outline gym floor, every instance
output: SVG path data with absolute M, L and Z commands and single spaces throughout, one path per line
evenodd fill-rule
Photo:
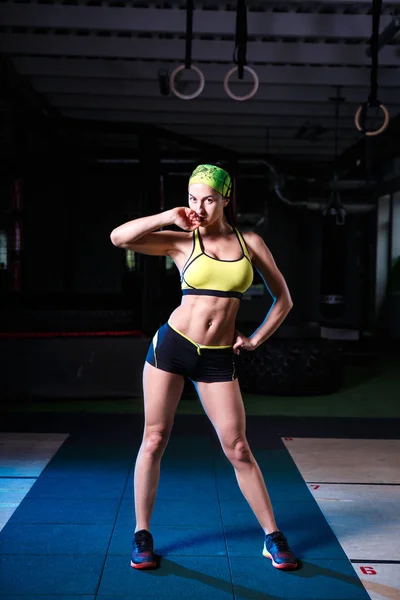
M 169 446 L 163 458 L 161 478 L 152 525 L 156 550 L 160 557 L 160 569 L 150 572 L 138 572 L 129 567 L 133 528 L 132 477 L 135 458 L 141 439 L 143 420 L 141 399 L 111 400 L 14 400 L 2 405 L 0 520 L 0 600 L 64 600 L 125 599 L 145 596 L 159 599 L 180 597 L 226 599 L 394 600 L 400 597 L 400 551 L 398 546 L 400 483 L 399 397 L 400 375 L 394 359 L 374 371 L 360 367 L 348 369 L 345 388 L 330 396 L 298 397 L 244 396 L 248 420 L 248 437 L 269 489 L 280 528 L 284 531 L 301 562 L 301 569 L 290 573 L 278 572 L 261 554 L 264 534 L 239 490 L 231 466 L 222 453 L 215 434 L 198 401 L 190 395 L 181 401 Z

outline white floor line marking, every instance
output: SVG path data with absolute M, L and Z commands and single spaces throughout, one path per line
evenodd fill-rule
M 0 531 L 2 530 L 40 475 L 43 470 L 69 436 L 69 433 L 25 433 L 13 432 L 11 433 L 0 433 Z

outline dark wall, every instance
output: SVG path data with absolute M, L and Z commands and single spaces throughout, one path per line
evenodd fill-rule
M 122 292 L 121 272 L 124 268 L 124 254 L 114 249 L 110 241 L 110 232 L 127 214 L 127 210 L 135 189 L 134 180 L 127 172 L 113 173 L 104 168 L 73 172 L 61 169 L 57 172 L 34 172 L 25 179 L 24 218 L 24 229 L 25 247 L 23 260 L 24 268 L 24 291 L 29 294 L 61 293 L 82 295 L 117 294 Z
M 375 235 L 374 231 L 375 221 L 374 211 L 347 214 L 344 227 L 345 261 L 338 264 L 338 268 L 343 270 L 345 285 L 345 303 L 343 316 L 336 319 L 324 319 L 321 314 L 320 303 L 321 272 L 328 267 L 322 262 L 321 249 L 323 238 L 323 225 L 324 217 L 321 211 L 296 208 L 286 205 L 274 197 L 268 201 L 268 224 L 262 234 L 273 255 L 278 267 L 283 274 L 288 285 L 294 304 L 288 322 L 321 322 L 328 326 L 337 326 L 353 328 L 368 327 L 370 319 L 370 304 L 373 291 L 373 268 L 375 257 Z M 266 304 L 269 300 L 267 293 L 262 299 L 253 299 L 242 305 L 240 314 L 244 321 L 249 321 L 251 317 L 264 318 Z

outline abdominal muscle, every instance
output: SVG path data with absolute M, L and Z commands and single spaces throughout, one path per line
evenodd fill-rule
M 200 296 L 193 295 L 189 296 L 183 296 L 181 305 L 173 311 L 169 320 L 172 326 L 200 345 L 213 346 L 227 346 L 233 344 L 235 332 L 235 323 L 236 317 L 239 307 L 240 301 L 235 298 L 224 298 L 212 296 L 198 295 Z

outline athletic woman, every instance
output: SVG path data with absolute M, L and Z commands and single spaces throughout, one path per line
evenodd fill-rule
M 284 279 L 263 239 L 253 232 L 241 233 L 229 223 L 225 213 L 231 194 L 231 178 L 226 171 L 214 165 L 199 165 L 189 179 L 189 207 L 177 207 L 155 215 L 139 218 L 121 225 L 110 234 L 114 245 L 150 255 L 172 257 L 181 275 L 182 304 L 172 312 L 168 321 L 155 334 L 145 362 L 143 378 L 145 422 L 143 438 L 136 462 L 134 476 L 134 492 L 136 520 L 131 565 L 136 570 L 157 567 L 150 525 L 160 474 L 160 462 L 168 442 L 177 406 L 183 390 L 185 376 L 193 381 L 203 407 L 215 429 L 225 454 L 233 466 L 239 486 L 265 533 L 263 555 L 272 560 L 273 566 L 279 569 L 296 569 L 297 561 L 284 535 L 278 528 L 262 474 L 249 446 L 245 431 L 245 412 L 235 368 L 235 357 L 242 351 L 253 351 L 275 332 L 292 308 L 291 297 Z M 236 330 L 235 323 L 241 297 L 253 282 L 253 266 L 262 275 L 275 301 L 265 320 L 249 338 Z M 183 232 L 163 229 L 173 225 L 178 226 Z

